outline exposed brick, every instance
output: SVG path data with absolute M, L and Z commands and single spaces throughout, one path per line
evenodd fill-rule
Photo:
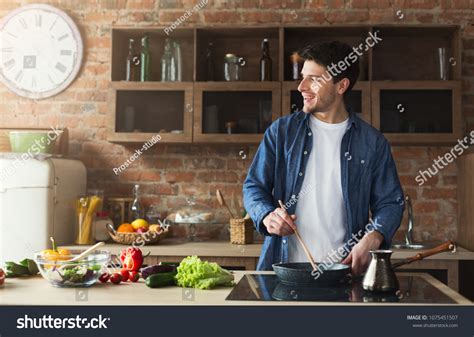
M 155 7 L 155 0 L 127 0 L 127 9 L 136 9 L 147 10 L 154 9 Z
M 240 21 L 240 13 L 235 11 L 205 11 L 200 13 L 202 16 L 204 24 L 205 23 L 213 24 L 214 23 L 236 23 Z
M 455 199 L 457 195 L 457 189 L 453 188 L 424 188 L 422 193 L 422 197 L 426 199 Z
M 194 180 L 195 174 L 196 173 L 190 172 L 180 172 L 168 171 L 165 176 L 165 180 L 170 183 L 190 182 Z
M 273 11 L 247 11 L 242 13 L 242 22 L 263 23 L 277 23 L 281 21 L 281 14 Z
M 414 213 L 433 213 L 438 212 L 440 208 L 438 203 L 437 202 L 429 201 L 419 201 L 413 203 L 413 209 Z

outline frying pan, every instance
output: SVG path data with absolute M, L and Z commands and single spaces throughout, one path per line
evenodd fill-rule
M 310 263 L 277 263 L 272 265 L 274 271 L 279 281 L 287 285 L 296 286 L 316 286 L 335 285 L 347 282 L 350 278 L 350 266 L 339 263 L 329 264 L 321 263 L 317 263 L 319 274 L 313 271 L 313 269 Z

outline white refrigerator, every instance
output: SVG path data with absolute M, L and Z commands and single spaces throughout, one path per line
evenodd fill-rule
M 85 195 L 86 191 L 86 169 L 81 161 L 41 156 L 26 159 L 20 154 L 7 153 L 9 154 L 0 154 L 0 265 L 4 265 L 4 261 L 13 261 L 17 262 L 25 258 L 33 258 L 34 253 L 51 247 L 50 237 L 53 236 L 58 244 L 71 244 L 74 240 L 76 222 L 75 201 L 78 196 Z

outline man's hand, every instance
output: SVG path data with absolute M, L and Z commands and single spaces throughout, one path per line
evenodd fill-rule
M 352 275 L 360 275 L 367 269 L 370 259 L 369 251 L 378 249 L 383 241 L 383 237 L 382 234 L 376 231 L 374 231 L 365 235 L 353 248 L 350 253 L 342 262 L 344 264 L 351 265 Z
M 296 215 L 289 216 L 287 212 L 280 208 L 276 208 L 273 212 L 269 213 L 263 220 L 263 224 L 266 226 L 267 230 L 270 234 L 274 234 L 284 236 L 292 235 L 294 232 L 290 224 L 292 219 L 294 222 L 296 219 Z

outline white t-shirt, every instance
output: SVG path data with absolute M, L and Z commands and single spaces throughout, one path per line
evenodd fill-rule
M 297 216 L 296 225 L 301 236 L 316 262 L 322 262 L 326 260 L 329 253 L 336 250 L 344 244 L 346 229 L 346 216 L 342 191 L 340 157 L 341 141 L 348 125 L 348 119 L 341 123 L 331 124 L 324 122 L 311 115 L 310 122 L 313 143 L 312 150 L 308 159 L 300 196 L 297 200 L 295 213 Z M 295 235 L 290 235 L 289 240 L 289 262 L 309 262 Z

